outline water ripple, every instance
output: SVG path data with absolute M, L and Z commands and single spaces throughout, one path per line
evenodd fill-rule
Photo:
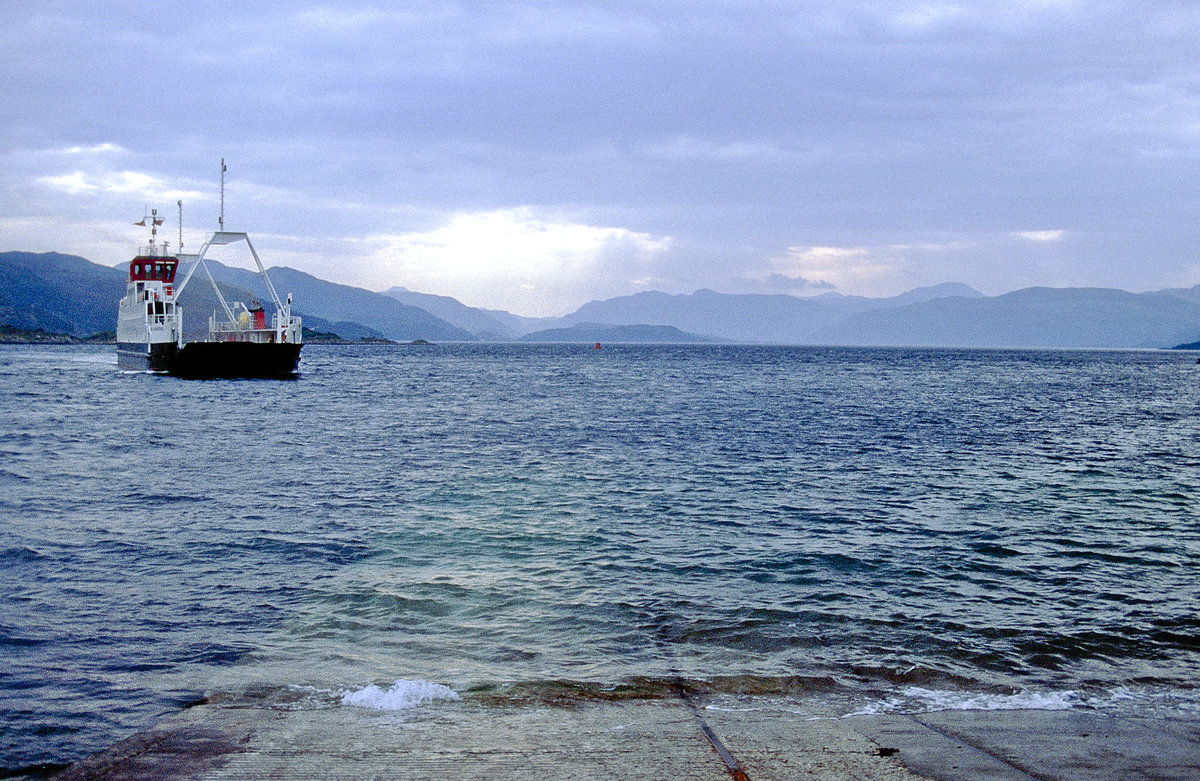
M 0 502 L 9 520 L 0 531 L 0 644 L 10 662 L 0 674 L 0 765 L 67 759 L 114 739 L 209 688 L 255 682 L 278 692 L 293 684 L 335 691 L 367 681 L 439 681 L 475 696 L 546 698 L 652 696 L 681 679 L 701 691 L 804 694 L 835 691 L 924 702 L 931 690 L 958 689 L 986 699 L 1021 692 L 1107 692 L 1140 685 L 1184 692 L 1200 677 L 1197 492 L 1189 478 L 1200 464 L 1200 410 L 1192 403 L 1195 371 L 1171 353 L 616 346 L 597 353 L 568 346 L 455 345 L 416 350 L 309 346 L 297 383 L 184 383 L 83 360 L 62 371 L 65 356 L 101 356 L 94 348 L 0 351 L 8 365 L 0 380 Z

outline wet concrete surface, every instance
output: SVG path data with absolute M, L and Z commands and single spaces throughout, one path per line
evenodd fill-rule
M 948 711 L 909 716 L 890 714 L 833 719 L 808 717 L 784 701 L 757 701 L 745 708 L 714 707 L 679 699 L 624 700 L 557 705 L 471 701 L 433 703 L 409 710 L 389 712 L 337 705 L 310 709 L 229 697 L 192 707 L 53 776 L 57 781 L 159 779 L 552 779 L 771 779 L 879 780 L 934 779 L 941 781 L 1081 779 L 1089 781 L 1200 779 L 1200 720 L 1114 718 L 1086 712 L 1018 711 Z M 730 756 L 724 759 L 707 733 L 711 733 Z

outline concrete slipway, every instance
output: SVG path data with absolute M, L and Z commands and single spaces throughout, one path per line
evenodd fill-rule
M 217 695 L 55 775 L 57 781 L 151 779 L 617 779 L 753 779 L 975 780 L 1084 779 L 1200 779 L 1200 720 L 1119 718 L 1079 711 L 949 711 L 922 714 L 813 718 L 785 699 L 746 699 L 741 707 L 721 707 L 681 692 L 679 697 L 560 703 L 471 700 L 432 703 L 402 712 L 384 712 L 335 704 L 312 708 L 260 697 Z

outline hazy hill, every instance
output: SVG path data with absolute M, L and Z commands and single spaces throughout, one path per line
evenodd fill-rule
M 126 272 L 97 265 L 81 257 L 54 253 L 2 252 L 0 256 L 0 322 L 24 329 L 39 329 L 82 336 L 115 329 L 117 301 L 124 295 Z
M 582 323 L 567 327 L 536 331 L 520 337 L 519 341 L 530 342 L 577 343 L 647 343 L 670 344 L 699 343 L 718 341 L 711 338 L 685 332 L 672 326 L 654 325 L 614 325 L 591 323 Z
M 1164 294 L 1173 296 L 1192 303 L 1200 304 L 1200 285 L 1189 288 L 1181 288 L 1167 289 L 1159 292 Z
M 950 282 L 931 286 L 919 287 L 897 296 L 879 299 L 865 299 L 873 302 L 872 307 L 887 308 L 922 303 L 939 299 L 954 298 L 980 299 L 985 298 L 983 294 L 966 284 Z
M 332 333 L 348 341 L 357 341 L 363 339 L 374 339 L 387 338 L 375 330 L 354 322 L 342 321 L 333 322 L 313 315 L 303 315 L 302 320 L 303 327 L 313 331 L 328 334 Z
M 380 293 L 408 305 L 418 307 L 455 326 L 470 332 L 480 339 L 492 341 L 504 341 L 520 335 L 521 331 L 486 310 L 470 307 L 451 297 L 411 291 L 403 287 L 392 287 Z
M 399 286 L 390 288 L 382 293 L 410 305 L 417 306 L 458 327 L 470 331 L 482 340 L 499 341 L 511 339 L 558 324 L 561 319 L 551 317 L 537 318 L 515 315 L 505 311 L 470 307 L 451 297 L 415 292 Z
M 857 313 L 816 335 L 815 343 L 833 344 L 918 346 L 923 345 L 998 347 L 1164 347 L 1187 341 L 1200 333 L 1200 303 L 1169 292 L 1135 294 L 1118 290 L 1091 288 L 1029 288 L 994 297 L 973 299 L 955 298 L 938 299 L 902 307 Z
M 811 299 L 803 299 L 785 295 L 727 295 L 708 290 L 700 290 L 692 294 L 671 295 L 659 292 L 646 292 L 589 303 L 562 319 L 563 325 L 569 326 L 587 322 L 621 325 L 635 325 L 639 324 L 672 326 L 687 332 L 740 341 L 761 342 L 802 342 L 814 329 L 831 323 L 836 317 L 826 306 Z
M 303 316 L 314 316 L 330 322 L 344 321 L 358 323 L 389 339 L 404 341 L 419 339 L 434 341 L 476 341 L 477 337 L 467 330 L 456 327 L 420 308 L 400 302 L 391 297 L 354 287 L 328 282 L 303 272 L 284 267 L 273 267 L 267 271 L 280 297 L 285 298 L 290 293 L 294 295 L 294 312 Z M 226 266 L 210 260 L 206 261 L 218 281 L 225 281 L 254 292 L 262 301 L 270 301 L 258 272 Z M 209 285 L 201 270 L 189 285 Z
M 966 285 L 949 283 L 932 287 L 916 289 L 897 297 L 878 299 L 830 294 L 809 298 L 798 298 L 790 295 L 724 294 L 702 289 L 691 294 L 670 295 L 657 292 L 648 292 L 588 303 L 562 320 L 566 326 L 586 321 L 626 325 L 637 324 L 670 325 L 692 333 L 709 335 L 726 340 L 772 343 L 812 343 L 815 336 L 827 329 L 834 329 L 841 320 L 860 312 L 940 299 L 950 296 L 979 298 L 983 295 Z

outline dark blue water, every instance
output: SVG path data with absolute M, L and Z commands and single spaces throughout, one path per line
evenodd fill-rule
M 927 707 L 1063 707 L 1200 712 L 1200 488 L 1200 367 L 1185 353 L 895 350 L 701 346 L 309 346 L 297 381 L 190 381 L 118 371 L 109 348 L 0 347 L 0 768 L 73 759 L 122 738 L 205 693 L 257 684 L 338 693 L 403 678 L 445 684 L 465 697 L 651 696 L 674 681 L 728 695 L 786 695 L 840 712 Z

